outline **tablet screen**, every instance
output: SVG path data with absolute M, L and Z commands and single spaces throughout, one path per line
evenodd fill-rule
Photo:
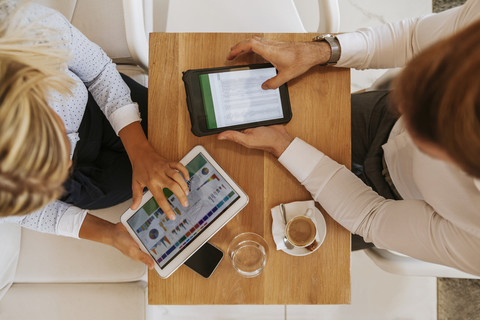
M 182 207 L 176 196 L 168 190 L 166 194 L 169 203 L 177 215 L 175 220 L 168 220 L 166 216 L 153 197 L 126 221 L 139 238 L 160 267 L 163 268 L 176 256 L 197 236 L 210 224 L 214 221 L 234 203 L 239 199 L 239 195 L 233 189 L 200 152 L 196 157 L 186 165 L 190 175 L 189 185 L 190 191 L 188 198 L 189 204 L 186 208 Z
M 276 69 L 273 67 L 265 68 L 209 73 L 199 75 L 200 85 L 205 111 L 206 120 L 208 129 L 213 129 L 282 118 L 284 117 L 280 93 L 279 89 L 271 90 L 263 90 L 261 87 L 262 83 L 276 75 Z

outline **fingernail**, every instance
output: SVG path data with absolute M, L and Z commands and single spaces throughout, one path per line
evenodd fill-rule
M 188 201 L 184 201 L 183 204 L 184 207 L 187 207 L 188 205 Z
M 269 88 L 266 84 L 262 84 L 262 86 L 261 86 L 263 90 L 268 90 Z
M 176 215 L 174 214 L 172 215 L 170 215 L 169 219 L 171 220 L 175 220 L 176 219 Z

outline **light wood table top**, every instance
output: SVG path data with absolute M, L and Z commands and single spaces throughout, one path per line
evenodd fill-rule
M 300 257 L 294 257 L 276 249 L 271 230 L 272 220 L 270 209 L 282 203 L 311 199 L 310 195 L 300 184 L 272 155 L 256 150 L 250 150 L 228 141 L 218 141 L 216 136 L 196 137 L 191 133 L 182 72 L 191 69 L 266 62 L 261 57 L 254 55 L 243 56 L 233 61 L 226 60 L 230 47 L 242 40 L 255 35 L 269 39 L 289 41 L 309 41 L 314 34 L 280 34 L 152 33 L 150 37 L 149 80 L 149 141 L 160 154 L 171 160 L 180 160 L 194 145 L 201 144 L 250 197 L 250 203 L 209 241 L 226 253 L 216 272 L 206 280 L 183 265 L 167 279 L 161 279 L 154 270 L 149 273 L 149 304 L 173 304 L 184 305 L 209 304 L 350 304 L 350 233 L 332 219 L 321 209 L 327 223 L 327 234 L 323 245 L 311 255 Z M 293 118 L 286 128 L 293 136 L 297 136 L 319 149 L 335 160 L 350 167 L 350 71 L 346 69 L 318 66 L 288 84 L 293 114 Z M 226 255 L 228 244 L 237 235 L 246 231 L 258 233 L 266 239 L 270 253 L 267 265 L 262 274 L 254 278 L 245 278 L 236 273 Z

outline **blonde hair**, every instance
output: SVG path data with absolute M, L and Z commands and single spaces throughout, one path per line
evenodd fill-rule
M 13 10 L 5 20 L 0 23 L 0 216 L 23 215 L 39 209 L 60 196 L 63 191 L 62 186 L 68 175 L 69 157 L 68 141 L 62 124 L 48 104 L 49 95 L 52 91 L 68 95 L 72 79 L 67 75 L 65 62 L 68 57 L 65 51 L 58 49 L 59 44 L 49 41 L 51 31 L 37 25 L 21 26 L 20 19 L 22 12 L 22 7 Z M 0 8 L 5 7 L 9 1 L 0 1 Z

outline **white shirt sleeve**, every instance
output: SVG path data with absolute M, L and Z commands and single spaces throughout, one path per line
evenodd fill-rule
M 451 266 L 472 274 L 480 274 L 480 238 L 460 228 L 453 223 L 443 218 L 432 209 L 426 202 L 418 200 L 404 200 L 396 201 L 383 198 L 366 185 L 349 170 L 344 166 L 339 164 L 301 140 L 296 138 L 278 159 L 306 188 L 311 194 L 315 201 L 319 202 L 331 217 L 351 232 L 360 235 L 380 248 L 387 248 L 422 260 Z
M 87 211 L 65 203 L 60 201 L 53 201 L 41 209 L 23 216 L 12 216 L 0 218 L 0 223 L 14 223 L 26 228 L 41 232 L 76 238 L 77 238 L 81 227 L 85 218 Z
M 341 57 L 336 65 L 340 67 L 347 67 L 359 69 L 374 68 L 385 68 L 402 67 L 414 56 L 422 50 L 441 39 L 449 36 L 480 18 L 480 0 L 469 0 L 464 5 L 436 14 L 432 14 L 416 18 L 412 18 L 394 23 L 389 23 L 373 28 L 364 28 L 354 32 L 337 35 L 341 48 Z
M 67 47 L 70 50 L 72 57 L 68 64 L 68 68 L 80 78 L 85 84 L 95 100 L 111 124 L 117 134 L 123 128 L 127 125 L 133 122 L 141 121 L 140 115 L 138 109 L 138 105 L 131 100 L 130 89 L 123 80 L 114 63 L 99 46 L 92 42 L 62 16 L 58 14 L 59 17 L 63 18 L 70 32 L 70 38 Z

